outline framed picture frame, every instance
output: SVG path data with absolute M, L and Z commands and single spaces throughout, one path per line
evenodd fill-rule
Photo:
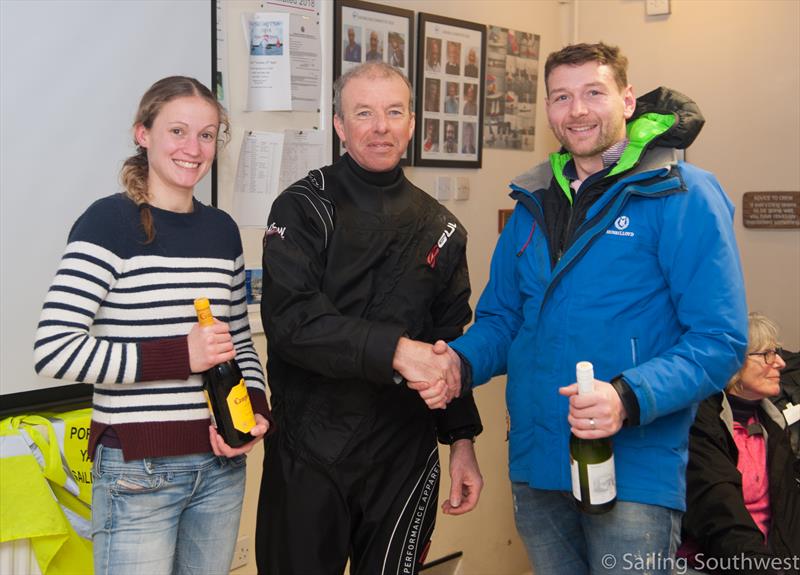
M 389 63 L 407 76 L 413 87 L 414 77 L 414 11 L 382 5 L 360 0 L 334 0 L 334 54 L 333 81 L 352 68 L 364 62 L 378 60 Z M 337 159 L 346 151 L 335 130 L 331 130 L 333 137 L 333 159 Z M 409 142 L 408 148 L 401 159 L 401 165 L 410 165 L 413 155 L 413 142 Z
M 537 86 L 540 73 L 540 36 L 531 32 L 491 25 L 487 29 L 486 82 L 484 125 L 484 149 L 533 151 L 535 147 L 537 101 L 539 97 Z
M 510 219 L 513 213 L 513 209 L 498 209 L 498 234 L 502 233 L 503 229 Z
M 418 23 L 418 48 L 416 94 L 416 129 L 414 149 L 414 166 L 481 168 L 482 162 L 486 37 L 486 25 L 419 12 Z

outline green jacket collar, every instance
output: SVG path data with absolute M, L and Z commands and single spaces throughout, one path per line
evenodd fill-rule
M 617 163 L 605 177 L 611 177 L 629 170 L 638 164 L 645 150 L 660 136 L 672 127 L 676 119 L 674 115 L 668 114 L 649 113 L 641 115 L 627 124 L 626 129 L 629 142 L 625 150 Z M 571 205 L 573 201 L 572 191 L 568 180 L 564 175 L 564 167 L 573 158 L 569 152 L 558 152 L 550 155 L 550 164 L 552 173 Z

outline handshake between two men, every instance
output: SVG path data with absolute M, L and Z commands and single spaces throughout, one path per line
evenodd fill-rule
M 461 395 L 461 360 L 459 355 L 441 340 L 432 345 L 405 337 L 401 337 L 398 342 L 393 359 L 392 368 L 405 379 L 409 388 L 417 391 L 430 409 L 444 409 L 451 400 Z

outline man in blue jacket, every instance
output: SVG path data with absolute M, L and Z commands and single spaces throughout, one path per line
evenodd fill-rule
M 688 432 L 699 401 L 721 388 L 741 364 L 746 345 L 747 321 L 742 274 L 732 225 L 733 207 L 713 175 L 678 160 L 676 150 L 689 146 L 704 123 L 697 106 L 680 93 L 660 88 L 636 100 L 626 77 L 627 60 L 615 46 L 575 44 L 550 55 L 545 66 L 548 120 L 563 148 L 545 163 L 514 179 L 510 187 L 517 206 L 500 237 L 492 260 L 490 280 L 478 303 L 475 325 L 451 345 L 464 359 L 464 385 L 480 385 L 496 375 L 508 373 L 506 396 L 510 420 L 510 470 L 517 526 L 537 575 L 601 573 L 671 573 L 684 507 Z M 614 509 L 603 515 L 583 515 L 572 502 L 568 441 L 570 432 L 587 439 L 613 436 L 618 499 Z M 574 365 L 584 359 L 595 364 L 595 395 L 577 397 Z

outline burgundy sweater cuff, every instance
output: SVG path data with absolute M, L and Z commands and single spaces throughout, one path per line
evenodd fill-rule
M 188 338 L 184 336 L 175 338 L 153 340 L 139 343 L 139 353 L 140 357 L 138 381 L 142 382 L 173 379 L 186 380 L 191 375 L 188 344 Z

